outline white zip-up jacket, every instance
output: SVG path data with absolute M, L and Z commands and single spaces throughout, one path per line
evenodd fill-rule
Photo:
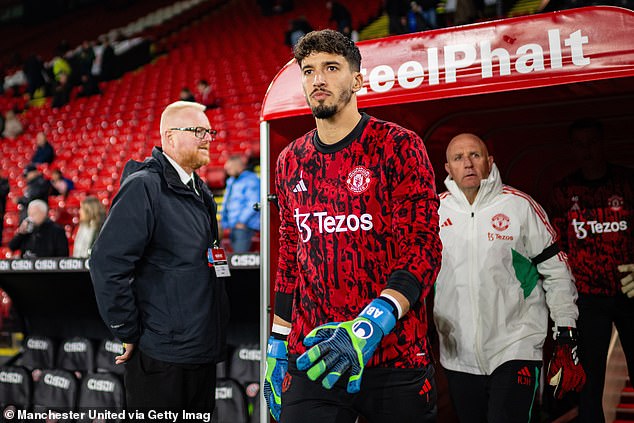
M 576 304 L 577 293 L 564 253 L 553 248 L 543 251 L 556 242 L 556 234 L 541 206 L 526 194 L 502 183 L 497 167 L 493 165 L 489 177 L 482 180 L 475 202 L 471 204 L 450 176 L 444 181 L 449 191 L 440 195 L 440 234 L 443 245 L 442 266 L 436 282 L 434 317 L 440 339 L 440 361 L 444 368 L 472 374 L 489 375 L 502 364 L 511 360 L 542 360 L 542 348 L 547 333 L 548 311 L 556 326 L 576 326 L 578 311 Z M 530 260 L 542 261 L 535 267 Z

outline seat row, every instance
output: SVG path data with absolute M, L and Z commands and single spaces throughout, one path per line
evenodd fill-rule
M 106 410 L 116 414 L 125 409 L 125 391 L 122 381 L 124 366 L 114 365 L 114 357 L 123 353 L 123 343 L 113 339 L 95 341 L 82 337 L 73 337 L 59 341 L 43 336 L 29 336 L 24 339 L 21 353 L 4 366 L 0 366 L 0 407 L 24 413 L 75 413 L 68 415 L 68 421 L 93 421 L 96 412 Z M 243 344 L 229 347 L 227 359 L 217 365 L 217 385 L 215 394 L 217 407 L 216 421 L 220 423 L 254 423 L 258 421 L 260 381 L 259 370 L 261 354 L 257 344 Z

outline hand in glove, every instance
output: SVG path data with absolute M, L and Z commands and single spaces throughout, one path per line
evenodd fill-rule
M 268 407 L 272 416 L 279 421 L 281 410 L 281 404 L 282 384 L 288 369 L 288 354 L 287 341 L 271 336 L 268 341 L 266 363 L 264 387 L 264 396 Z
M 619 272 L 629 272 L 629 274 L 623 278 L 621 280 L 622 287 L 621 288 L 622 292 L 630 298 L 634 298 L 634 264 L 624 264 L 618 266 Z
M 345 371 L 351 371 L 346 390 L 350 393 L 355 393 L 360 390 L 361 380 L 365 365 L 369 361 L 382 338 L 392 330 L 396 323 L 394 308 L 389 301 L 382 298 L 376 298 L 354 320 L 341 323 L 330 323 L 322 325 L 312 330 L 304 340 L 304 344 L 311 348 L 297 359 L 297 366 L 299 370 L 306 370 L 309 378 L 314 381 L 326 372 L 321 384 L 327 389 L 331 389 Z
M 576 328 L 568 327 L 557 327 L 554 337 L 556 344 L 553 355 L 548 367 L 547 378 L 551 386 L 554 386 L 554 398 L 561 399 L 565 393 L 573 391 L 580 392 L 585 383 L 586 377 L 585 372 L 579 361 L 577 354 L 577 332 Z

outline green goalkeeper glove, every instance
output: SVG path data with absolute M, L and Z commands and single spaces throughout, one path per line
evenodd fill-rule
M 394 308 L 389 300 L 379 297 L 371 302 L 354 320 L 341 323 L 330 323 L 322 325 L 312 330 L 304 340 L 304 344 L 311 348 L 297 359 L 297 369 L 307 372 L 308 377 L 313 381 L 318 379 L 322 374 L 326 373 L 321 385 L 330 390 L 346 371 L 351 371 L 346 390 L 350 393 L 355 393 L 360 390 L 362 374 L 367 363 L 384 336 L 391 332 L 396 323 Z
M 264 386 L 264 396 L 268 407 L 272 416 L 279 421 L 281 410 L 281 404 L 282 384 L 288 369 L 288 356 L 287 341 L 270 336 L 267 347 L 266 368 Z

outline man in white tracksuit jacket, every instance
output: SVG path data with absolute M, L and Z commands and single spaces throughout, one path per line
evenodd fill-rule
M 461 422 L 496 423 L 529 422 L 542 364 L 542 349 L 548 328 L 548 312 L 555 323 L 557 344 L 547 377 L 559 398 L 564 392 L 581 389 L 585 376 L 576 356 L 577 292 L 567 265 L 566 256 L 556 248 L 556 234 L 541 206 L 526 194 L 502 183 L 499 173 L 483 141 L 473 134 L 461 134 L 452 139 L 447 148 L 446 170 L 449 174 L 445 181 L 448 191 L 440 195 L 440 233 L 443 245 L 442 267 L 437 279 L 434 309 L 434 317 L 440 338 L 440 361 L 446 372 L 453 403 Z

